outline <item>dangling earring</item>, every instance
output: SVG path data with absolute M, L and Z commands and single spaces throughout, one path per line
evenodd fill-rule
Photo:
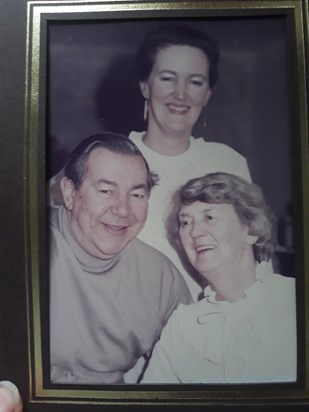
M 147 121 L 148 113 L 148 101 L 149 100 L 145 99 L 144 108 L 144 120 Z
M 204 105 L 203 108 L 203 118 L 204 118 L 203 122 L 203 126 L 206 127 L 207 123 L 206 118 L 206 105 Z

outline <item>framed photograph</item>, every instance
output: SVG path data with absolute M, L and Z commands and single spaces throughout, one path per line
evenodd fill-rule
M 0 6 L 1 106 L 2 142 L 0 178 L 3 189 L 1 245 L 2 282 L 1 291 L 0 378 L 13 381 L 21 390 L 26 411 L 82 411 L 123 409 L 152 410 L 209 410 L 306 410 L 309 406 L 308 320 L 309 264 L 308 74 L 309 42 L 308 28 L 309 16 L 307 0 L 241 1 L 178 1 L 36 0 L 4 0 Z M 271 263 L 274 272 L 296 281 L 296 305 L 290 308 L 295 313 L 297 330 L 297 354 L 295 379 L 243 380 L 240 384 L 224 380 L 211 383 L 172 383 L 138 383 L 139 379 L 128 375 L 123 381 L 106 384 L 55 380 L 51 377 L 50 279 L 49 230 L 47 223 L 50 217 L 49 207 L 64 203 L 59 185 L 65 163 L 73 149 L 88 136 L 108 132 L 143 136 L 147 128 L 142 82 L 135 73 L 135 59 L 143 40 L 151 30 L 170 25 L 195 28 L 214 40 L 219 50 L 218 78 L 211 90 L 211 98 L 192 127 L 192 135 L 231 149 L 245 159 L 252 181 L 262 189 L 265 198 L 277 218 L 277 243 Z M 193 296 L 202 285 L 185 279 Z M 148 242 L 142 231 L 141 239 L 160 250 L 160 242 Z

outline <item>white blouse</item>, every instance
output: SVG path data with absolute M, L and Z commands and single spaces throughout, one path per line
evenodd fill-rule
M 265 271 L 259 270 L 255 282 L 246 292 L 245 298 L 234 303 L 223 301 L 216 301 L 215 293 L 209 285 L 205 290 L 205 297 L 200 302 L 189 305 L 181 305 L 175 310 L 164 329 L 159 342 L 155 346 L 149 365 L 145 373 L 142 383 L 248 383 L 287 382 L 296 380 L 296 362 L 297 358 L 295 284 L 294 279 L 267 272 L 269 265 L 265 264 Z

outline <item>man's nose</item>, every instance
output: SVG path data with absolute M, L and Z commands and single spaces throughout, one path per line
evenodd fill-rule
M 118 196 L 115 200 L 115 201 L 112 207 L 112 213 L 120 217 L 127 217 L 130 213 L 130 207 L 129 198 L 128 200 L 127 196 Z

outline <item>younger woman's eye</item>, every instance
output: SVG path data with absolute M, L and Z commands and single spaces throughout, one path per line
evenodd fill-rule
M 165 82 L 172 81 L 174 80 L 174 76 L 167 74 L 161 74 L 160 76 L 160 80 Z
M 191 79 L 191 83 L 192 85 L 200 87 L 204 85 L 205 81 L 201 79 L 193 79 L 195 78 Z

